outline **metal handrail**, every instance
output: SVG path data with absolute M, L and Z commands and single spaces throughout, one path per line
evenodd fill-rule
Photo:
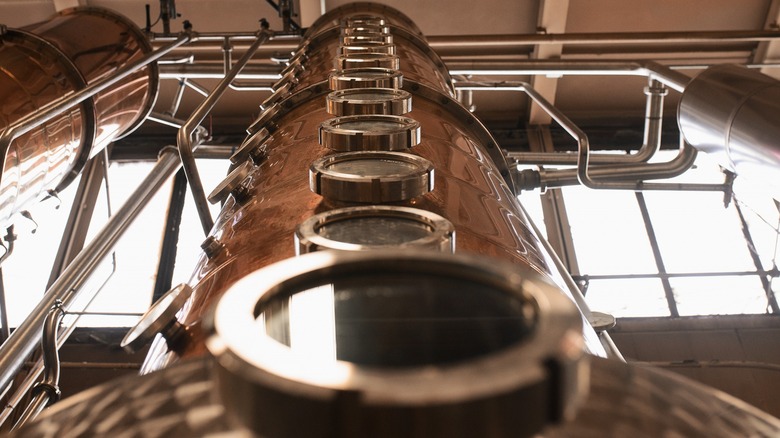
M 187 177 L 201 224 L 206 235 L 208 235 L 214 223 L 211 215 L 203 186 L 197 167 L 193 151 L 193 145 L 203 139 L 193 139 L 193 133 L 224 93 L 233 80 L 254 55 L 258 48 L 268 40 L 272 34 L 266 26 L 256 34 L 256 38 L 254 42 L 243 56 L 230 70 L 208 96 L 191 115 L 178 132 L 177 143 L 184 171 Z

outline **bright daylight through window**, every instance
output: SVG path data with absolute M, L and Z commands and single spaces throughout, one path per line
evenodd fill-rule
M 599 191 L 577 186 L 562 189 L 578 271 L 573 273 L 592 309 L 624 317 L 675 316 L 729 314 L 758 314 L 772 312 L 776 307 L 775 295 L 778 285 L 773 280 L 777 275 L 778 209 L 773 199 L 747 181 L 736 178 L 733 197 L 720 192 L 652 191 L 637 193 L 629 191 Z M 695 169 L 672 181 L 723 183 L 724 175 L 716 165 L 700 154 Z M 522 194 L 520 198 L 538 225 L 544 223 L 538 192 Z M 669 157 L 662 151 L 659 159 Z

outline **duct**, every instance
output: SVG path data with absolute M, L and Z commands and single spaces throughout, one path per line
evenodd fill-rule
M 35 349 L 36 344 L 40 341 L 43 322 L 49 310 L 57 300 L 61 300 L 65 309 L 82 293 L 81 287 L 94 269 L 109 253 L 119 239 L 148 202 L 179 166 L 178 155 L 170 149 L 166 149 L 162 153 L 157 164 L 134 192 L 130 196 L 125 204 L 113 215 L 102 229 L 63 272 L 47 291 L 42 300 L 20 326 L 14 331 L 6 342 L 0 346 L 0 387 L 7 386 L 21 369 L 27 356 Z
M 255 41 L 250 48 L 244 55 L 230 70 L 208 96 L 191 115 L 179 131 L 177 137 L 177 142 L 183 168 L 186 174 L 200 220 L 205 233 L 207 236 L 214 224 L 213 223 L 206 198 L 193 153 L 193 136 L 198 126 L 221 97 L 230 84 L 253 56 L 256 50 L 269 39 L 271 35 L 266 26 L 258 33 Z
M 733 65 L 722 65 L 709 68 L 694 79 L 686 89 L 681 99 L 678 118 L 681 131 L 687 141 L 700 150 L 714 155 L 722 166 L 739 174 L 754 177 L 769 185 L 776 197 L 780 190 L 780 186 L 777 182 L 780 165 L 780 130 L 777 122 L 780 111 L 780 82 L 763 74 Z

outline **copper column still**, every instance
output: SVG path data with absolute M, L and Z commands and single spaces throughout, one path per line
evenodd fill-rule
M 44 22 L 28 26 L 23 29 L 3 29 L 0 39 L 0 131 L 47 104 L 106 76 L 150 52 L 151 47 L 141 30 L 125 17 L 107 10 L 89 7 L 69 9 L 61 12 Z M 13 141 L 7 153 L 0 185 L 0 222 L 7 222 L 10 217 L 49 190 L 60 191 L 76 177 L 87 160 L 116 139 L 134 130 L 152 109 L 158 90 L 158 76 L 155 64 L 142 69 L 62 115 Z
M 545 254 L 510 189 L 506 162 L 486 129 L 455 99 L 447 71 L 411 21 L 393 8 L 362 2 L 340 7 L 324 15 L 310 28 L 300 48 L 291 57 L 274 94 L 260 105 L 263 111 L 232 158 L 232 171 L 208 199 L 225 204 L 203 247 L 204 253 L 189 284 L 179 285 L 159 300 L 122 342 L 133 349 L 160 333 L 143 367 L 147 375 L 125 379 L 68 399 L 19 431 L 17 436 L 47 436 L 54 430 L 63 435 L 116 435 L 315 437 L 378 437 L 667 436 L 776 436 L 780 422 L 760 412 L 681 379 L 616 361 L 585 357 L 583 345 L 597 354 L 600 347 L 569 297 L 556 285 Z
M 508 185 L 509 175 L 507 164 L 495 141 L 478 119 L 455 100 L 451 79 L 441 59 L 432 51 L 415 25 L 397 10 L 380 5 L 360 3 L 338 8 L 321 17 L 310 29 L 274 88 L 276 92 L 260 105 L 264 111 L 251 127 L 244 144 L 232 158 L 234 171 L 214 193 L 212 200 L 226 202 L 204 247 L 208 249 L 192 276 L 193 298 L 179 319 L 190 337 L 177 341 L 175 354 L 161 340 L 152 349 L 143 370 L 147 373 L 179 358 L 205 353 L 200 326 L 204 315 L 228 288 L 247 274 L 270 264 L 296 256 L 307 242 L 295 244 L 296 231 L 307 219 L 316 221 L 330 212 L 376 204 L 397 208 L 412 208 L 442 217 L 453 224 L 457 253 L 474 253 L 530 267 L 544 277 L 551 277 L 549 264 Z M 349 166 L 343 162 L 358 154 L 378 154 L 370 149 L 383 149 L 385 154 L 404 154 L 431 163 L 431 190 L 398 197 L 380 195 L 393 192 L 392 183 L 373 177 L 361 190 L 359 181 L 333 181 L 322 166 Z M 328 94 L 335 90 L 347 94 L 353 87 L 380 89 L 386 96 L 342 98 L 349 108 L 340 111 L 338 98 Z M 411 97 L 411 111 L 401 110 L 393 115 L 390 102 L 400 102 L 402 93 Z M 349 121 L 350 117 L 366 118 L 375 111 L 380 113 L 373 122 Z M 352 35 L 345 34 L 344 20 L 355 17 Z M 592 350 L 604 352 L 594 334 L 588 337 Z M 384 17 L 379 27 L 362 15 Z M 369 107 L 365 102 L 373 98 L 385 103 Z M 379 156 L 376 160 L 397 162 L 394 157 Z M 333 193 L 317 194 L 318 186 Z M 330 112 L 346 111 L 336 118 Z M 370 193 L 361 200 L 357 193 Z

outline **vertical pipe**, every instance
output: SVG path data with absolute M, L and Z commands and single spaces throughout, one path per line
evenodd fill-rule
M 123 205 L 94 238 L 79 254 L 49 289 L 27 319 L 17 328 L 0 348 L 0 388 L 9 384 L 21 369 L 27 356 L 34 350 L 41 337 L 41 329 L 47 313 L 57 300 L 62 300 L 63 307 L 67 309 L 81 293 L 81 288 L 93 270 L 111 251 L 119 239 L 152 198 L 163 185 L 180 164 L 173 148 L 166 148 L 162 152 L 157 164 Z
M 10 330 L 8 318 L 8 313 L 7 306 L 2 267 L 0 267 L 0 333 L 0 344 L 4 343 L 10 336 Z

